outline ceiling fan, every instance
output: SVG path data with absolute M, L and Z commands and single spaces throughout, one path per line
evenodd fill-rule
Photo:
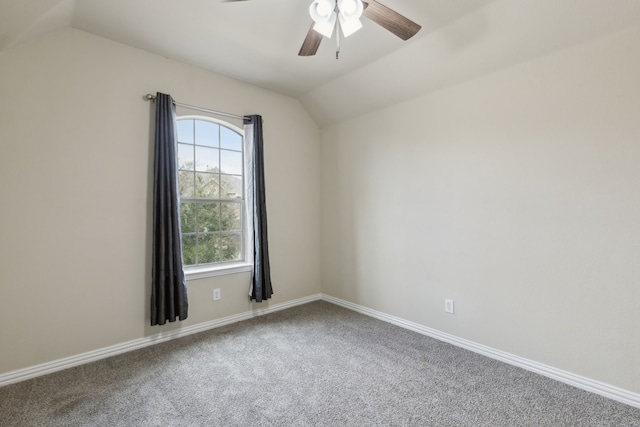
M 405 41 L 411 38 L 421 29 L 420 25 L 407 18 L 375 0 L 313 0 L 309 10 L 314 22 L 308 32 L 298 54 L 300 56 L 312 56 L 316 54 L 323 37 L 331 38 L 335 28 L 339 27 L 346 38 L 362 27 L 359 17 L 363 15 L 399 37 Z M 336 53 L 336 59 L 339 55 L 339 47 L 340 37 L 336 37 L 338 45 Z M 223 0 L 229 2 L 248 1 L 246 0 Z

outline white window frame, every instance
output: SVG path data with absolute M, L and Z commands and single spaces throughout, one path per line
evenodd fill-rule
M 246 203 L 247 196 L 246 191 L 247 174 L 245 158 L 246 154 L 245 137 L 243 129 L 223 120 L 207 116 L 197 115 L 176 115 L 176 121 L 185 120 L 199 120 L 211 122 L 229 129 L 237 133 L 242 137 L 243 193 L 241 208 L 242 224 L 242 234 L 243 260 L 239 261 L 223 262 L 202 265 L 188 266 L 184 267 L 185 276 L 187 280 L 197 279 L 252 271 L 253 267 L 250 257 L 247 220 L 246 215 L 247 210 Z M 176 141 L 176 154 L 177 152 L 177 145 L 180 141 Z

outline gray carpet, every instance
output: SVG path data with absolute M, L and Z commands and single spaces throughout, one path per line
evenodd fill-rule
M 12 385 L 0 388 L 0 425 L 5 426 L 640 426 L 640 410 L 563 384 L 526 371 L 350 311 L 326 302 L 308 304 Z

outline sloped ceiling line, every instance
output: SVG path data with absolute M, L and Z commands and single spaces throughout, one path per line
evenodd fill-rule
M 374 23 L 364 19 L 364 28 L 343 42 L 340 60 L 335 60 L 335 43 L 323 42 L 315 57 L 299 57 L 297 53 L 310 25 L 307 2 L 296 0 L 257 0 L 230 3 L 216 0 L 73 0 L 4 0 L 0 5 L 0 52 L 59 28 L 71 27 L 202 68 L 299 99 L 317 124 L 322 127 L 400 102 L 615 32 L 640 23 L 640 0 L 458 0 L 454 1 L 432 0 L 381 0 L 381 2 L 422 25 L 423 29 L 409 41 L 404 42 Z

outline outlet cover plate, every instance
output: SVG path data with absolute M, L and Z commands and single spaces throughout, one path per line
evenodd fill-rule
M 449 299 L 445 299 L 445 312 L 447 313 L 454 314 L 454 300 Z

